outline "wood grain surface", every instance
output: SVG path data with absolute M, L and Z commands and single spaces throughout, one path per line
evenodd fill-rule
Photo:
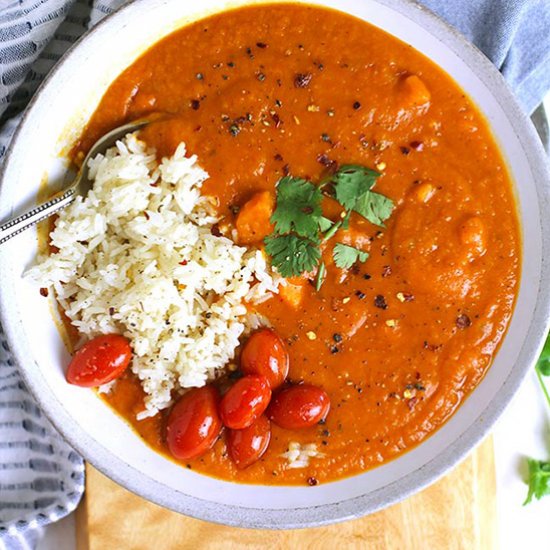
M 188 518 L 162 508 L 138 497 L 119 486 L 88 465 L 85 497 L 77 513 L 77 550 L 171 550 L 202 549 L 222 550 L 266 548 L 272 549 L 331 550 L 338 548 L 377 550 L 441 549 L 450 550 L 491 550 L 496 548 L 496 515 L 495 472 L 492 440 L 488 439 L 454 470 L 442 479 L 420 493 L 396 505 L 362 519 L 320 528 L 286 531 L 249 530 L 226 527 Z

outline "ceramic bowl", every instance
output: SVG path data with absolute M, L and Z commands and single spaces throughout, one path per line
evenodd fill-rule
M 506 159 L 513 179 L 522 229 L 523 254 L 519 295 L 509 330 L 489 372 L 456 413 L 442 428 L 410 452 L 373 470 L 354 477 L 314 487 L 272 487 L 235 484 L 203 476 L 176 465 L 148 448 L 123 420 L 114 414 L 93 392 L 67 384 L 63 374 L 69 358 L 52 317 L 51 305 L 21 275 L 33 261 L 38 247 L 36 230 L 25 232 L 0 248 L 1 319 L 12 349 L 29 389 L 58 430 L 90 463 L 117 482 L 145 498 L 189 516 L 235 526 L 279 529 L 312 526 L 353 518 L 378 510 L 407 496 L 433 482 L 468 453 L 483 438 L 512 397 L 540 350 L 548 325 L 550 286 L 550 242 L 548 173 L 542 148 L 530 123 L 521 110 L 498 72 L 485 57 L 443 22 L 414 3 L 398 0 L 313 0 L 316 4 L 332 7 L 368 21 L 416 48 L 450 74 L 474 101 L 486 117 Z M 0 219 L 6 219 L 35 203 L 41 182 L 60 183 L 68 169 L 64 153 L 77 137 L 112 80 L 150 45 L 180 26 L 201 17 L 246 2 L 159 0 L 138 0 L 103 21 L 64 57 L 34 98 L 14 138 L 3 167 L 0 198 Z

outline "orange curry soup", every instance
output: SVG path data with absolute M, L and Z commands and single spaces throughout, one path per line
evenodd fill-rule
M 395 209 L 384 230 L 352 215 L 350 229 L 339 238 L 369 251 L 369 259 L 344 273 L 327 259 L 327 277 L 319 292 L 310 283 L 304 287 L 305 296 L 297 307 L 278 295 L 257 307 L 288 345 L 291 379 L 322 386 L 331 398 L 331 410 L 324 424 L 301 430 L 283 430 L 273 424 L 270 448 L 258 462 L 240 472 L 228 457 L 223 436 L 202 458 L 182 462 L 183 466 L 212 476 L 248 483 L 275 484 L 305 484 L 309 479 L 324 482 L 362 472 L 394 458 L 426 439 L 451 416 L 486 374 L 511 319 L 519 279 L 520 259 L 519 226 L 511 183 L 504 163 L 485 120 L 471 101 L 449 76 L 414 49 L 373 26 L 342 13 L 304 5 L 262 5 L 218 14 L 180 29 L 154 45 L 120 75 L 108 89 L 76 148 L 84 153 L 99 136 L 122 123 L 147 115 L 157 119 L 140 134 L 162 156 L 171 155 L 182 140 L 210 176 L 202 192 L 219 198 L 219 214 L 224 224 L 234 225 L 236 209 L 261 189 L 274 192 L 276 182 L 287 173 L 317 181 L 335 165 L 357 163 L 382 172 L 375 189 L 394 200 Z M 134 415 L 143 409 L 143 392 L 136 378 L 128 372 L 105 398 L 151 447 L 169 457 L 164 438 L 165 413 L 138 422 Z M 324 458 L 311 460 L 307 468 L 288 469 L 282 456 L 291 441 L 316 444 Z

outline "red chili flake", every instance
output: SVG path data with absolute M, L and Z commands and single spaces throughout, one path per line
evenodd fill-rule
M 282 122 L 278 114 L 276 113 L 270 114 L 275 126 L 275 128 L 279 128 L 282 124 Z
M 221 232 L 218 224 L 214 224 L 211 229 L 211 234 L 214 236 L 218 237 L 222 236 L 222 232 Z
M 198 110 L 200 107 L 200 101 L 196 99 L 192 99 L 190 103 L 192 109 L 194 110 Z
M 264 73 L 262 72 L 258 72 L 256 76 L 258 81 L 264 81 L 266 77 Z
M 246 49 L 246 53 L 250 59 L 254 59 L 254 56 L 250 47 L 247 47 Z
M 150 186 L 153 187 L 158 187 L 159 183 L 157 182 L 153 182 L 155 183 L 151 183 Z
M 363 279 L 368 280 L 372 279 L 371 278 L 371 275 L 369 274 L 364 274 L 363 277 Z
M 318 155 L 316 161 L 328 168 L 333 167 L 336 163 L 337 162 L 329 158 L 326 154 L 323 153 Z
M 439 345 L 429 344 L 428 341 L 424 341 L 423 346 L 426 350 L 434 352 L 439 350 L 441 347 L 441 345 Z
M 391 266 L 389 265 L 385 265 L 384 267 L 383 265 L 382 276 L 383 277 L 387 277 L 391 275 L 392 271 Z
M 150 215 L 145 211 L 144 210 L 144 215 L 147 220 L 151 219 L 150 218 Z
M 109 309 L 109 313 L 111 316 L 114 315 L 115 311 L 115 308 L 114 307 L 110 307 Z
M 258 48 L 263 49 L 267 48 L 269 46 L 265 43 L 261 42 L 257 42 L 256 45 Z
M 43 287 L 39 289 L 40 295 L 43 297 L 47 297 L 49 293 L 48 288 Z
M 464 314 L 462 314 L 457 317 L 456 321 L 456 325 L 459 329 L 463 329 L 467 328 L 471 325 L 471 321 L 468 315 Z
M 297 88 L 304 88 L 308 86 L 311 81 L 312 77 L 312 73 L 297 73 L 294 78 L 294 86 Z
M 360 109 L 361 107 L 361 103 L 359 101 L 355 101 L 353 104 L 353 109 L 356 110 Z
M 359 290 L 358 289 L 355 293 L 355 294 L 358 298 L 362 300 L 363 299 L 366 297 L 365 293 Z
M 317 479 L 314 477 L 309 477 L 307 480 L 308 485 L 311 486 L 316 486 L 318 483 Z
M 274 155 L 274 159 L 278 161 L 282 161 L 283 159 L 282 155 L 278 153 Z
M 410 302 L 414 301 L 415 298 L 413 294 L 407 293 L 403 293 L 403 297 L 405 302 Z
M 410 153 L 410 149 L 409 148 L 405 146 L 401 146 L 400 149 L 401 153 L 405 155 L 408 155 Z
M 285 164 L 282 169 L 285 176 L 289 175 L 290 171 L 290 168 L 288 164 Z
M 335 354 L 339 352 L 340 351 L 338 347 L 336 346 L 331 346 L 330 350 L 331 354 Z
M 419 141 L 411 141 L 409 144 L 411 148 L 417 151 L 422 151 L 424 147 L 423 142 Z
M 374 304 L 376 307 L 384 310 L 388 308 L 388 306 L 385 299 L 383 295 L 376 295 L 374 300 Z
M 184 259 L 184 261 L 183 259 L 180 263 L 179 261 L 179 265 L 186 266 L 188 263 L 188 261 Z

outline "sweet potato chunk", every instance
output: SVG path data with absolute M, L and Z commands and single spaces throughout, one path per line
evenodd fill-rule
M 431 94 L 421 78 L 416 75 L 410 75 L 401 80 L 399 87 L 399 98 L 404 108 L 408 109 L 416 107 L 420 107 L 430 102 Z
M 279 285 L 279 297 L 288 305 L 294 309 L 297 309 L 300 305 L 304 297 L 305 291 L 305 284 L 294 284 L 287 281 L 287 285 Z
M 268 191 L 263 191 L 257 193 L 242 206 L 237 217 L 236 224 L 238 235 L 239 244 L 251 244 L 256 243 L 262 240 L 273 231 L 273 226 L 270 221 L 275 205 L 275 199 L 272 193 Z

